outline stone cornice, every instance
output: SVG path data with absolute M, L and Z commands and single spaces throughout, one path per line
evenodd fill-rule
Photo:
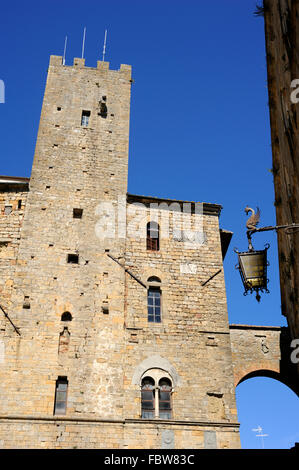
M 128 424 L 155 425 L 199 426 L 208 427 L 230 427 L 237 428 L 241 425 L 237 422 L 217 421 L 201 421 L 173 420 L 153 419 L 129 418 L 125 419 L 93 418 L 88 418 L 73 416 L 68 417 L 64 416 L 52 416 L 42 415 L 38 416 L 22 415 L 6 415 L 0 416 L 0 421 L 25 421 L 58 422 L 73 422 L 82 423 L 99 424 L 97 423 L 118 424 L 123 425 Z

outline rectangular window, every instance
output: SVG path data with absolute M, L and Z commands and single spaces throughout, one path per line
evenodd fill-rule
M 155 322 L 160 323 L 161 321 L 161 292 L 159 288 L 150 287 L 148 291 L 148 321 L 151 322 Z
M 147 250 L 154 251 L 159 251 L 159 226 L 156 222 L 152 221 L 147 223 L 147 238 L 146 240 Z
M 85 127 L 89 127 L 88 126 L 90 115 L 91 114 L 90 111 L 84 110 L 82 112 L 81 122 L 81 126 Z
M 148 377 L 144 379 L 143 378 L 141 389 L 141 417 L 144 419 L 153 419 L 155 416 L 155 393 L 154 382 L 152 378 Z
M 154 396 L 153 391 L 150 391 L 142 390 L 142 418 L 145 419 L 153 419 L 154 417 Z
M 162 392 L 164 391 L 160 392 L 159 401 L 159 417 L 162 419 L 171 419 L 171 409 L 170 392 Z
M 57 382 L 56 380 L 55 400 L 54 411 L 54 415 L 65 415 L 66 413 L 67 401 L 67 396 L 68 384 L 67 377 L 58 377 Z
M 68 263 L 77 264 L 79 263 L 79 255 L 75 254 L 68 254 L 67 259 L 67 261 Z
M 162 419 L 171 419 L 172 415 L 171 404 L 171 394 L 172 388 L 171 383 L 168 379 L 164 378 L 166 379 L 161 379 L 159 382 L 159 417 Z
M 78 208 L 74 208 L 73 211 L 73 218 L 77 218 L 81 219 L 83 214 L 83 209 Z

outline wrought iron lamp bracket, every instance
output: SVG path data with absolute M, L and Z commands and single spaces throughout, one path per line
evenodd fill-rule
M 246 235 L 247 233 L 248 245 L 249 251 L 253 251 L 254 249 L 252 244 L 252 240 L 251 238 L 254 233 L 274 230 L 276 231 L 281 229 L 285 230 L 288 235 L 290 235 L 291 234 L 293 230 L 298 231 L 299 231 L 299 224 L 297 223 L 292 223 L 292 224 L 276 226 L 265 226 L 267 227 L 256 228 L 252 230 L 247 230 Z

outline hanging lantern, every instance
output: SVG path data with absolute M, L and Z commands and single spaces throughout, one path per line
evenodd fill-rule
M 267 276 L 267 266 L 270 264 L 267 260 L 267 251 L 270 245 L 268 243 L 263 250 L 251 250 L 247 252 L 239 252 L 235 250 L 238 256 L 239 264 L 235 267 L 239 270 L 242 282 L 245 290 L 243 295 L 246 295 L 255 291 L 256 293 L 256 298 L 259 303 L 260 299 L 259 291 L 269 293 L 269 291 L 267 288 L 268 281 Z

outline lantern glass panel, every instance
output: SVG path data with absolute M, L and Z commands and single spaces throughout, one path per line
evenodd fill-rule
M 267 268 L 267 254 L 265 249 L 261 251 L 245 252 L 239 254 L 239 263 L 242 274 L 244 285 L 248 289 L 267 288 L 266 266 Z

